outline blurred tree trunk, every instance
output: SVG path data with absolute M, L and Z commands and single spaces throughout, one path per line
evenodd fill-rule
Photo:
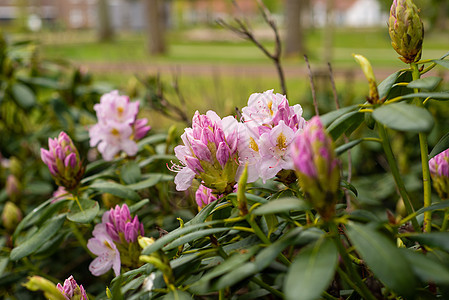
M 285 47 L 285 54 L 288 56 L 297 55 L 301 55 L 305 53 L 305 47 L 304 30 L 302 14 L 308 8 L 309 4 L 309 0 L 285 0 L 285 16 L 286 24 Z
M 113 39 L 114 33 L 111 21 L 110 13 L 109 9 L 108 2 L 107 0 L 98 0 L 97 4 L 98 24 L 97 23 L 98 29 L 97 27 L 98 33 L 98 40 L 101 41 L 109 41 Z
M 325 63 L 330 62 L 332 61 L 333 43 L 334 19 L 334 0 L 326 0 L 326 21 L 324 29 L 324 38 L 323 45 L 324 51 L 323 55 L 324 61 Z
M 148 45 L 150 53 L 154 55 L 166 53 L 165 34 L 165 20 L 164 5 L 163 0 L 146 0 L 147 20 L 148 41 Z

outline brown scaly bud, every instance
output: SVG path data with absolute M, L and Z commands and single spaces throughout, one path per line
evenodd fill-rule
M 418 61 L 421 57 L 424 32 L 424 29 L 422 21 L 419 15 L 419 10 L 413 2 L 412 0 L 394 0 L 390 9 L 389 26 L 389 32 L 393 47 L 397 53 L 401 55 L 400 59 L 407 64 Z

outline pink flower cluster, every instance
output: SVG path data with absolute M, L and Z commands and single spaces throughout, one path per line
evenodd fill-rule
M 64 285 L 61 285 L 59 282 L 56 287 L 67 300 L 73 300 L 77 299 L 84 300 L 88 300 L 87 294 L 82 285 L 78 285 L 73 276 L 70 276 L 69 278 L 64 281 Z
M 302 109 L 300 105 L 289 106 L 288 102 L 285 96 L 273 93 L 273 89 L 262 93 L 257 93 L 250 96 L 247 107 L 243 108 L 243 117 L 241 122 L 230 116 L 220 119 L 214 111 L 208 111 L 205 116 L 195 112 L 192 128 L 186 128 L 184 133 L 181 137 L 184 144 L 175 148 L 175 154 L 182 164 L 178 166 L 174 165 L 172 170 L 178 172 L 175 178 L 176 189 L 182 191 L 190 187 L 194 178 L 199 179 L 204 186 L 214 190 L 215 194 L 231 192 L 242 171 L 243 167 L 248 163 L 248 182 L 252 182 L 260 178 L 264 181 L 274 177 L 282 169 L 293 170 L 293 161 L 288 150 L 293 140 L 305 126 L 306 122 L 302 116 Z
M 98 145 L 98 149 L 106 161 L 112 160 L 120 151 L 124 151 L 128 156 L 135 156 L 138 150 L 136 141 L 144 137 L 152 127 L 145 125 L 148 123 L 147 119 L 136 119 L 139 109 L 139 102 L 129 102 L 128 96 L 122 96 L 115 90 L 102 96 L 99 104 L 93 105 L 97 115 L 98 123 L 91 127 L 89 131 L 90 141 L 90 146 L 93 147 Z
M 177 190 L 182 191 L 190 187 L 195 177 L 200 178 L 204 185 L 215 190 L 220 193 L 231 190 L 235 182 L 236 176 L 239 166 L 237 159 L 238 123 L 236 119 L 229 116 L 222 119 L 213 111 L 209 111 L 204 115 L 200 115 L 197 110 L 192 121 L 192 128 L 186 128 L 181 137 L 184 144 L 174 148 L 175 154 L 180 161 L 182 165 L 174 165 L 172 170 L 179 172 L 175 178 L 175 182 Z
M 93 275 L 98 276 L 102 275 L 112 268 L 116 276 L 120 275 L 121 263 L 121 255 L 125 255 L 128 253 L 122 253 L 117 249 L 121 246 L 136 242 L 139 235 L 143 236 L 144 232 L 143 226 L 139 221 L 137 216 L 131 217 L 128 206 L 125 203 L 122 207 L 118 206 L 104 213 L 102 219 L 102 223 L 96 225 L 93 231 L 93 238 L 89 239 L 87 246 L 90 251 L 98 257 L 93 260 L 89 267 L 89 269 Z M 122 248 L 127 249 L 130 247 L 123 247 Z
M 41 147 L 41 159 L 48 167 L 53 178 L 58 186 L 63 186 L 68 190 L 76 189 L 84 173 L 84 169 L 78 152 L 71 139 L 65 132 L 61 132 L 58 137 L 53 139 L 49 138 L 48 142 L 49 146 L 49 151 Z

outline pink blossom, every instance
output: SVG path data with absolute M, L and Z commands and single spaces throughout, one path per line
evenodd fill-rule
M 121 265 L 120 254 L 113 240 L 109 235 L 107 231 L 105 223 L 101 223 L 96 225 L 93 231 L 93 238 L 89 239 L 87 246 L 90 251 L 98 257 L 93 260 L 89 266 L 90 272 L 95 276 L 99 276 L 104 274 L 112 268 L 117 277 L 120 273 Z
M 132 127 L 128 124 L 115 122 L 112 121 L 107 123 L 98 123 L 91 128 L 89 132 L 90 138 L 90 146 L 93 147 L 98 144 L 98 149 L 100 153 L 102 153 L 104 160 L 108 161 L 113 160 L 114 156 L 118 154 L 122 150 L 130 156 L 133 156 L 137 153 L 138 149 L 136 142 L 131 139 L 133 131 Z
M 53 201 L 52 199 L 51 203 L 54 203 L 68 198 L 70 194 L 67 191 L 64 187 L 60 186 L 58 188 L 52 195 Z
M 264 182 L 268 179 L 273 178 L 281 169 L 293 169 L 293 162 L 290 153 L 288 149 L 295 137 L 295 132 L 281 120 L 278 125 L 273 128 L 272 130 L 261 135 L 259 142 L 260 164 L 259 163 L 260 176 Z
M 230 116 L 222 119 L 213 111 L 208 111 L 205 115 L 201 115 L 197 110 L 193 118 L 191 128 L 186 128 L 181 137 L 183 144 L 175 147 L 175 154 L 180 161 L 180 165 L 173 164 L 172 171 L 178 172 L 175 178 L 176 189 L 179 191 L 185 190 L 191 186 L 192 182 L 195 177 L 202 180 L 204 185 L 215 190 L 220 194 L 230 189 L 235 183 L 236 177 L 239 169 L 237 147 L 238 143 L 238 123 L 236 119 Z
M 446 149 L 429 160 L 429 165 L 430 171 L 433 176 L 440 176 L 449 177 L 449 149 Z
M 96 111 L 99 122 L 106 123 L 112 121 L 120 123 L 124 123 L 131 124 L 135 121 L 139 108 L 139 103 L 135 102 L 129 103 L 129 97 L 120 95 L 117 90 L 111 92 L 103 95 L 100 99 L 100 103 L 94 105 L 94 110 Z

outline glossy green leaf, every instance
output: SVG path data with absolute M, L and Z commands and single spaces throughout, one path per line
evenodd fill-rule
M 248 277 L 253 275 L 261 271 L 270 265 L 276 258 L 287 246 L 291 244 L 294 239 L 302 232 L 302 228 L 298 228 L 297 230 L 293 230 L 272 244 L 260 251 L 255 257 L 253 261 L 245 263 L 234 269 L 228 273 L 219 278 L 212 286 L 216 289 L 220 289 L 228 287 L 233 285 Z
M 342 116 L 357 109 L 358 107 L 357 105 L 354 105 L 346 107 L 336 110 L 332 111 L 328 113 L 324 114 L 320 116 L 320 119 L 324 127 L 326 127 L 328 126 L 337 119 Z
M 158 143 L 165 142 L 167 138 L 167 134 L 165 133 L 162 133 L 158 134 L 154 134 L 141 139 L 137 144 L 140 151 L 145 145 L 150 144 L 154 144 Z
M 171 291 L 161 299 L 165 300 L 189 300 L 193 299 L 193 296 L 186 292 L 181 290 L 175 290 Z
M 12 95 L 17 104 L 20 106 L 24 109 L 29 109 L 35 105 L 36 105 L 36 98 L 33 91 L 27 86 L 26 85 L 19 82 L 17 82 L 12 85 L 11 89 Z
M 313 244 L 300 251 L 290 267 L 285 280 L 284 292 L 287 299 L 298 300 L 308 300 L 319 299 L 321 294 L 326 290 L 333 278 L 337 264 L 338 258 L 338 251 L 332 240 L 323 238 Z
M 358 192 L 354 185 L 349 182 L 345 180 L 341 180 L 341 187 L 342 187 L 350 191 L 356 196 L 358 196 Z
M 205 227 L 222 223 L 221 219 L 220 221 L 213 221 L 196 224 L 189 225 L 182 228 L 179 228 L 163 236 L 158 239 L 152 244 L 144 249 L 142 252 L 143 255 L 148 255 L 162 248 L 169 243 L 184 235 L 197 231 Z
M 402 96 L 402 99 L 407 99 L 422 98 L 426 99 L 427 98 L 437 100 L 449 100 L 449 92 L 418 92 L 420 93 L 415 93 L 409 94 Z
M 416 211 L 416 215 L 419 215 L 427 211 L 443 210 L 449 207 L 449 201 L 445 200 L 437 203 L 433 203 L 433 204 L 427 207 L 424 207 Z
M 386 99 L 392 99 L 399 96 L 408 94 L 413 93 L 413 90 L 408 88 L 405 86 L 401 86 L 393 85 L 393 86 L 390 90 L 386 96 Z M 402 72 L 398 77 L 395 82 L 396 83 L 408 83 L 412 81 L 412 73 L 407 71 L 408 72 Z
M 66 218 L 65 214 L 63 214 L 50 219 L 41 226 L 38 231 L 34 234 L 28 239 L 16 247 L 11 251 L 10 258 L 11 260 L 16 261 L 22 258 L 31 254 L 37 250 L 47 241 L 53 237 L 53 235 L 57 233 L 62 226 Z
M 363 141 L 363 139 L 357 139 L 344 144 L 336 148 L 335 151 L 337 155 L 338 156 L 342 154 L 350 149 L 354 147 Z
M 361 257 L 376 276 L 388 287 L 399 294 L 408 297 L 413 296 L 416 285 L 416 280 L 411 267 L 408 261 L 390 240 L 382 234 L 370 227 L 365 225 L 358 225 L 354 223 L 349 223 L 347 233 L 350 240 Z
M 442 137 L 434 147 L 429 155 L 429 159 L 435 156 L 445 150 L 449 148 L 449 132 Z
M 51 206 L 48 205 L 51 203 L 51 199 L 48 199 L 48 200 L 44 202 L 34 209 L 24 217 L 24 218 L 17 226 L 14 232 L 13 237 L 13 243 L 17 237 L 24 228 L 33 224 L 34 224 L 43 213 L 45 213 L 45 210 L 51 209 Z
M 143 167 L 149 165 L 155 161 L 161 160 L 164 161 L 164 160 L 168 162 L 173 161 L 177 162 L 178 160 L 178 159 L 175 155 L 165 154 L 154 154 L 156 155 L 151 155 L 151 156 L 143 160 L 139 163 L 139 167 Z M 171 163 L 170 164 L 171 166 Z
M 409 104 L 403 103 L 395 103 L 388 105 L 384 105 L 374 110 L 373 117 L 380 123 L 391 129 L 402 131 L 421 132 L 429 132 L 432 128 L 434 124 L 433 116 L 424 108 Z
M 423 89 L 431 91 L 435 89 L 441 81 L 442 79 L 441 77 L 437 77 L 432 76 L 428 77 L 422 78 L 412 81 L 406 86 L 409 88 L 415 89 L 413 88 L 419 89 Z
M 150 203 L 149 199 L 144 199 L 130 206 L 129 207 L 130 213 L 134 214 L 135 213 L 141 208 L 145 205 L 149 203 Z
M 411 250 L 401 249 L 402 254 L 406 257 L 412 267 L 414 273 L 425 283 L 429 282 L 433 282 L 437 284 L 449 285 L 449 269 L 442 264 L 430 258 L 423 254 L 415 252 Z
M 340 117 L 330 124 L 327 130 L 331 136 L 333 140 L 334 140 L 338 139 L 341 135 L 347 131 L 351 131 L 351 132 L 361 124 L 364 120 L 364 114 L 357 111 L 355 111 L 346 114 Z
M 96 216 L 99 211 L 99 205 L 97 201 L 92 200 L 85 198 L 81 198 L 79 201 L 81 205 L 82 209 L 82 211 L 75 201 L 73 201 L 70 211 L 67 216 L 67 219 L 74 222 L 81 223 L 88 223 L 92 221 Z
M 297 198 L 290 197 L 288 198 L 282 198 L 267 202 L 267 203 L 260 206 L 254 210 L 253 214 L 258 215 L 263 215 L 288 212 L 292 210 L 306 210 L 311 208 L 304 200 Z
M 222 227 L 220 228 L 216 228 L 204 229 L 194 232 L 185 235 L 175 240 L 163 248 L 165 251 L 173 249 L 177 247 L 204 237 L 214 234 L 230 230 L 230 228 L 226 227 Z
M 406 237 L 421 244 L 422 245 L 427 245 L 427 246 L 439 248 L 448 252 L 449 252 L 449 232 L 430 232 L 432 233 L 420 234 L 411 234 Z
M 434 60 L 432 61 L 439 65 L 448 69 L 449 69 L 449 60 L 439 59 L 441 60 Z
M 377 86 L 378 90 L 380 100 L 381 99 L 387 96 L 389 92 L 398 78 L 400 73 L 400 71 L 398 71 L 390 75 Z
M 138 164 L 134 161 L 130 161 L 121 167 L 120 172 L 120 176 L 125 184 L 129 185 L 130 184 L 134 184 L 140 181 L 142 175 Z
M 101 193 L 109 193 L 121 198 L 126 199 L 128 199 L 136 202 L 141 200 L 138 194 L 133 190 L 128 187 L 122 185 L 115 182 L 114 182 L 98 181 L 100 182 L 95 182 L 89 187 Z
M 133 184 L 127 185 L 127 187 L 133 190 L 139 190 L 151 187 L 155 185 L 160 182 L 162 178 L 162 174 L 149 174 L 144 176 L 148 177 L 147 178 L 141 181 L 137 182 Z

